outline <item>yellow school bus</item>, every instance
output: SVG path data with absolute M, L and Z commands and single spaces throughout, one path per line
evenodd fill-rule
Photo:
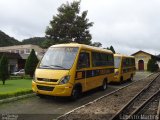
M 118 54 L 114 54 L 114 61 L 115 71 L 115 75 L 113 81 L 114 82 L 122 82 L 128 80 L 132 80 L 134 75 L 135 75 L 135 69 L 136 71 L 135 62 L 135 58 L 133 56 L 129 56 Z
M 54 45 L 49 48 L 40 62 L 36 69 L 35 73 L 35 77 L 33 81 L 32 82 L 32 87 L 33 91 L 39 95 L 63 96 L 70 96 L 74 99 L 77 99 L 80 95 L 82 93 L 89 90 L 93 89 L 97 87 L 102 87 L 100 88 L 105 89 L 107 88 L 107 84 L 113 79 L 114 79 L 114 58 L 113 53 L 109 50 L 102 49 L 95 47 L 90 46 L 76 43 L 67 43 L 69 44 L 64 44 Z

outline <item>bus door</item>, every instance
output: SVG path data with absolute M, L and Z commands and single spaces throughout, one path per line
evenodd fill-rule
M 128 65 L 129 61 L 128 63 L 128 58 L 124 58 L 122 59 L 123 63 L 122 70 L 123 76 L 123 80 L 127 80 L 128 79 L 130 75 L 128 69 L 129 71 Z
M 92 82 L 88 79 L 90 79 L 89 73 L 90 63 L 90 52 L 88 51 L 84 51 L 84 50 L 80 52 L 78 62 L 77 68 L 77 72 L 75 73 L 79 72 L 78 73 L 82 79 L 81 78 L 79 82 L 82 84 L 82 85 L 85 91 L 91 89 L 92 85 L 91 87 Z

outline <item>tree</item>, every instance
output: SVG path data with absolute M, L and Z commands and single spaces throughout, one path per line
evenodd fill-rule
M 109 47 L 103 49 L 107 49 L 110 50 L 115 54 L 116 53 L 113 46 L 112 45 Z
M 155 72 L 158 71 L 159 68 L 158 64 L 157 64 L 155 59 L 150 59 L 148 62 L 147 66 L 147 70 L 151 72 Z
M 89 29 L 92 25 L 93 27 L 93 22 L 89 22 L 89 19 L 86 18 L 87 14 L 88 11 L 83 11 L 80 15 L 80 1 L 73 1 L 72 3 L 68 3 L 68 1 L 66 4 L 62 4 L 57 10 L 58 10 L 58 14 L 55 16 L 53 16 L 53 19 L 54 20 L 50 21 L 50 26 L 47 27 L 46 32 L 46 36 L 47 38 L 52 40 L 54 44 L 61 43 L 66 43 L 73 42 L 73 41 L 78 43 L 87 44 L 91 44 L 91 39 L 92 37 L 89 31 Z
M 52 40 L 46 39 L 48 40 L 46 40 L 41 43 L 41 47 L 43 48 L 47 48 L 54 44 Z
M 7 80 L 9 78 L 8 65 L 8 61 L 5 55 L 4 54 L 1 58 L 0 63 L 0 78 L 3 82 L 3 85 L 5 85 L 6 78 Z
M 37 45 L 41 47 L 41 44 L 47 39 L 44 37 L 34 37 L 26 39 L 25 39 L 20 43 L 23 44 L 30 44 Z
M 114 46 L 110 46 L 110 50 L 115 54 L 116 53 L 113 47 Z
M 102 44 L 99 42 L 95 42 L 91 44 L 91 46 L 100 47 L 102 47 Z
M 39 61 L 35 53 L 35 52 L 33 48 L 25 64 L 25 73 L 29 75 L 31 76 L 29 77 L 33 77 L 36 67 Z
M 0 47 L 7 46 L 17 45 L 21 43 L 20 42 L 14 38 L 9 36 L 5 33 L 0 30 Z

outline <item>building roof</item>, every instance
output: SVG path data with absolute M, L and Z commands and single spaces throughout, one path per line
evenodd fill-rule
M 130 56 L 121 54 L 114 54 L 114 56 L 117 56 L 127 58 L 136 58 L 134 56 Z
M 141 50 L 137 52 L 131 55 L 134 56 L 139 53 L 144 53 L 150 55 L 150 56 L 158 61 L 160 61 L 160 55 L 155 56 L 157 55 L 153 55 L 144 51 Z
M 8 59 L 21 59 L 21 57 L 18 53 L 14 53 L 4 52 L 0 52 L 0 56 L 1 58 L 4 54 Z
M 9 49 L 22 48 L 26 48 L 34 46 L 41 48 L 37 45 L 27 44 L 24 45 L 16 45 L 8 46 L 0 47 L 2 49 Z
M 30 54 L 18 54 L 20 55 L 22 59 L 27 59 L 29 55 Z
M 151 54 L 141 50 L 140 50 L 137 52 L 132 54 L 132 56 L 135 56 L 136 54 L 143 53 L 147 54 L 151 56 L 155 56 Z

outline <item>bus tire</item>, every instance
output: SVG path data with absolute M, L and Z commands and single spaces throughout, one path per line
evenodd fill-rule
M 103 83 L 101 87 L 101 91 L 102 89 L 103 91 L 107 89 L 107 83 L 108 85 L 107 80 L 106 78 L 105 80 L 104 78 Z
M 80 97 L 82 93 L 82 89 L 80 85 L 78 85 L 74 87 L 72 91 L 71 98 L 73 100 L 77 100 L 79 97 L 80 99 Z
M 120 79 L 120 83 L 121 85 L 124 81 L 122 75 Z
M 133 75 L 132 73 L 129 79 L 129 81 L 133 81 Z

